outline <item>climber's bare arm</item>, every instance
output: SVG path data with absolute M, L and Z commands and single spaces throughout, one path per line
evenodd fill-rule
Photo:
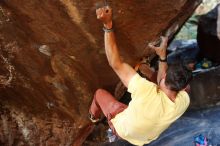
M 109 64 L 113 69 L 119 77 L 125 86 L 128 87 L 128 84 L 130 80 L 136 73 L 136 71 L 129 65 L 121 60 L 118 50 L 118 48 L 115 39 L 114 32 L 105 32 L 105 49 L 107 57 Z
M 159 47 L 157 47 L 151 44 L 149 44 L 149 47 L 155 50 L 156 54 L 159 56 L 160 60 L 166 60 L 167 57 L 166 58 L 166 53 L 168 38 L 166 37 L 161 37 L 162 39 L 162 41 Z M 159 61 L 159 67 L 157 77 L 157 82 L 159 86 L 160 81 L 164 78 L 165 78 L 166 73 L 168 66 L 166 61 L 165 62 Z
M 136 72 L 130 65 L 126 63 L 121 60 L 116 42 L 114 32 L 112 31 L 108 32 L 105 32 L 104 36 L 105 46 L 106 55 L 108 60 L 109 64 L 113 69 L 119 77 L 125 86 L 128 87 L 128 84 L 130 80 L 136 73 Z M 97 9 L 96 11 L 97 19 L 101 20 L 104 25 L 105 28 L 110 29 L 112 28 L 112 10 L 109 6 L 105 6 L 105 7 Z

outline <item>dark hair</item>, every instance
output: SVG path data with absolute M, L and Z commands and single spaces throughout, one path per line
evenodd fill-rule
M 170 90 L 177 91 L 179 91 L 185 88 L 189 82 L 192 78 L 192 72 L 188 69 L 181 63 L 174 63 L 176 64 L 171 64 L 168 66 L 165 82 L 166 86 L 168 86 Z

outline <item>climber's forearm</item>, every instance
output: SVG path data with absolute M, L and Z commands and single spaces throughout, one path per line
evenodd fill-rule
M 105 49 L 107 58 L 110 65 L 116 73 L 126 87 L 128 87 L 129 82 L 132 77 L 136 74 L 136 72 L 130 65 L 126 63 L 121 60 L 117 44 L 116 45 L 116 41 L 115 36 L 113 31 L 109 32 L 105 32 L 104 37 L 105 45 Z M 112 28 L 112 26 L 110 27 L 106 25 L 103 26 L 106 27 L 108 29 Z
M 110 66 L 114 69 L 116 69 L 123 63 L 120 57 L 117 45 L 115 39 L 115 37 L 114 32 L 105 32 L 104 36 L 105 42 L 105 49 L 107 58 Z
M 167 62 L 163 62 L 159 61 L 159 67 L 157 77 L 157 83 L 159 84 L 162 79 L 164 78 L 168 67 Z
M 168 67 L 167 64 L 166 60 L 167 56 L 166 57 L 166 52 L 168 41 L 168 37 L 161 37 L 162 41 L 159 47 L 155 46 L 156 45 L 149 44 L 149 47 L 155 50 L 157 55 L 159 56 L 159 67 L 158 72 L 157 79 L 158 85 L 163 78 L 164 78 Z

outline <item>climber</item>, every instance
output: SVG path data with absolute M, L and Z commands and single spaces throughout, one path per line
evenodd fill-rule
M 157 84 L 149 81 L 143 78 L 128 64 L 122 61 L 120 57 L 114 35 L 112 17 L 112 10 L 109 6 L 105 6 L 96 10 L 97 18 L 99 20 L 103 23 L 105 49 L 107 58 L 110 65 L 131 94 L 132 99 L 128 106 L 118 101 L 107 91 L 103 89 L 98 89 L 95 94 L 89 112 L 89 117 L 91 121 L 95 123 L 100 120 L 102 111 L 108 121 L 108 123 L 113 132 L 119 137 L 135 145 L 140 145 L 147 144 L 154 140 L 177 119 L 185 112 L 190 102 L 188 94 L 184 90 L 191 78 L 191 72 L 181 65 L 172 64 L 171 66 L 167 67 L 166 58 L 166 48 L 168 39 L 162 36 L 162 42 L 159 48 L 149 43 L 149 47 L 155 50 L 160 59 L 159 68 L 157 78 Z

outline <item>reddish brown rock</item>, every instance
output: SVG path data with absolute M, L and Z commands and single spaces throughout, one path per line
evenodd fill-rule
M 0 3 L 0 100 L 1 105 L 0 110 L 1 115 L 0 124 L 0 145 L 63 145 L 67 146 L 72 145 L 77 141 L 76 145 L 80 145 L 85 139 L 79 136 L 82 134 L 86 137 L 86 133 L 81 129 L 86 129 L 89 131 L 86 126 L 88 122 L 87 117 L 88 108 L 92 99 L 94 91 L 98 88 L 104 88 L 113 92 L 116 84 L 119 80 L 107 63 L 106 57 L 104 51 L 102 25 L 96 20 L 95 11 L 95 4 L 99 1 L 93 0 L 89 1 L 71 0 L 2 0 Z M 143 56 L 152 55 L 152 51 L 145 47 L 148 42 L 156 40 L 162 32 L 171 28 L 171 34 L 180 28 L 180 27 L 192 13 L 201 0 L 130 0 L 112 1 L 110 3 L 114 11 L 114 26 L 120 51 L 123 59 L 134 66 Z

